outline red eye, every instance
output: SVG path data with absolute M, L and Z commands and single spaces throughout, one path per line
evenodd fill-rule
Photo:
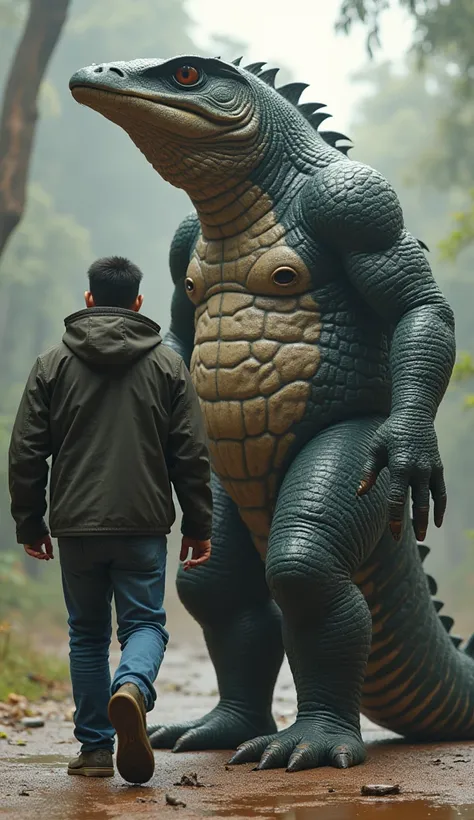
M 181 66 L 175 73 L 175 78 L 177 82 L 183 85 L 195 85 L 199 81 L 200 77 L 199 71 L 195 68 L 191 66 Z

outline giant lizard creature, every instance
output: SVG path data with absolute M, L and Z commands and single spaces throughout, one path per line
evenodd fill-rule
M 429 513 L 431 493 L 436 526 L 442 526 L 446 494 L 434 422 L 455 361 L 454 315 L 435 282 L 420 243 L 405 229 L 401 206 L 390 184 L 376 170 L 347 158 L 347 138 L 318 129 L 327 115 L 320 104 L 298 102 L 305 85 L 294 83 L 275 89 L 276 69 L 193 56 L 92 65 L 74 74 L 70 84 L 74 98 L 123 128 L 161 176 L 188 193 L 196 211 L 179 226 L 170 249 L 171 274 L 175 285 L 167 344 L 179 352 L 190 367 L 205 416 L 212 454 L 215 516 L 212 559 L 196 573 L 178 574 L 179 598 L 202 627 L 217 676 L 220 701 L 210 713 L 194 722 L 148 728 L 153 747 L 178 750 L 237 749 L 231 763 L 258 761 L 258 768 L 286 767 L 290 771 L 327 764 L 343 768 L 363 762 L 365 755 L 360 729 L 360 710 L 379 724 L 412 739 L 474 739 L 474 668 L 472 642 L 462 652 L 459 638 L 450 638 L 451 618 L 440 616 L 435 584 L 422 570 Z M 298 711 L 295 723 L 278 733 L 272 714 L 272 695 L 285 650 L 297 690 Z

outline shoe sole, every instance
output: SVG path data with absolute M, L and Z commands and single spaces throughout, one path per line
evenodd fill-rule
M 72 775 L 90 777 L 114 777 L 114 768 L 101 768 L 87 767 L 83 767 L 79 769 L 68 769 L 68 775 Z
M 152 778 L 155 767 L 154 755 L 147 735 L 145 722 L 139 706 L 135 698 L 127 693 L 118 692 L 110 700 L 108 710 L 109 718 L 117 733 L 118 746 L 116 762 L 118 771 L 124 780 L 131 783 L 146 783 Z

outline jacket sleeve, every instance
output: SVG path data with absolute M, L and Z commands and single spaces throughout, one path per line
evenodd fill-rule
M 210 463 L 206 432 L 199 402 L 189 373 L 183 361 L 180 362 L 173 386 L 171 416 L 167 448 L 167 462 L 170 481 L 174 486 L 183 515 L 181 530 L 183 535 L 202 540 L 206 540 L 211 537 L 212 519 L 212 497 L 210 485 Z
M 31 372 L 24 391 L 13 428 L 9 451 L 9 485 L 11 500 L 11 512 L 16 523 L 17 541 L 21 544 L 33 544 L 49 533 L 44 519 L 47 507 L 46 500 L 46 488 L 49 470 L 47 460 L 51 453 L 49 414 L 49 396 L 39 358 Z

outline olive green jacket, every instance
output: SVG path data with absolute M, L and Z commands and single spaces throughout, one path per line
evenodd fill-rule
M 49 520 L 51 534 L 56 537 L 117 534 L 134 536 L 168 534 L 175 518 L 171 486 L 173 485 L 183 512 L 182 533 L 201 540 L 211 537 L 212 504 L 207 440 L 198 399 L 184 363 L 176 353 L 161 343 L 160 328 L 152 320 L 131 311 L 114 308 L 92 308 L 68 316 L 62 343 L 38 357 L 26 385 L 12 433 L 9 455 L 9 485 L 18 543 L 33 544 L 49 532 L 45 522 L 48 458 L 52 455 Z

